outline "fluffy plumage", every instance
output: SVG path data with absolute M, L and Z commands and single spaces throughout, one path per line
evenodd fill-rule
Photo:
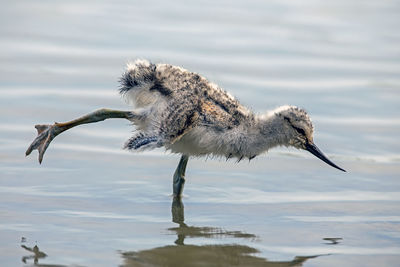
M 132 150 L 143 149 L 150 149 L 163 146 L 172 152 L 192 156 L 212 155 L 229 157 L 236 157 L 240 159 L 244 157 L 251 159 L 273 147 L 281 145 L 291 146 L 304 149 L 304 145 L 308 141 L 312 142 L 313 128 L 310 118 L 304 110 L 293 106 L 284 106 L 262 115 L 256 115 L 240 103 L 228 93 L 202 76 L 179 67 L 166 64 L 153 64 L 145 60 L 138 60 L 127 65 L 127 69 L 120 79 L 121 84 L 120 91 L 134 108 L 132 121 L 136 126 L 137 132 L 131 139 L 127 141 L 125 147 Z

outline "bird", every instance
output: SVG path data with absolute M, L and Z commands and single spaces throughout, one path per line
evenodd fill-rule
M 261 114 L 257 114 L 243 105 L 228 92 L 199 74 L 174 65 L 161 63 L 154 64 L 144 59 L 138 59 L 128 63 L 126 69 L 120 78 L 119 92 L 131 107 L 128 111 L 115 110 L 106 108 L 102 108 L 66 123 L 43 124 L 35 125 L 38 135 L 26 151 L 26 157 L 34 150 L 39 150 L 39 163 L 43 161 L 43 156 L 51 141 L 59 134 L 78 125 L 97 122 L 113 118 L 120 118 L 129 120 L 133 125 L 135 130 L 133 136 L 125 143 L 124 148 L 131 151 L 142 151 L 163 147 L 168 151 L 182 155 L 173 176 L 173 195 L 181 198 L 185 181 L 186 166 L 190 157 L 213 156 L 217 157 L 236 158 L 238 162 L 246 157 L 249 161 L 275 147 L 281 146 L 292 147 L 308 151 L 334 168 L 346 172 L 326 157 L 313 142 L 314 127 L 309 115 L 304 109 L 295 106 L 285 105 Z

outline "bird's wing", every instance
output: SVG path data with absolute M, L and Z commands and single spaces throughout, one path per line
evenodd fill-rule
M 174 108 L 170 108 L 170 112 L 166 113 L 166 115 L 161 124 L 160 127 L 161 136 L 163 136 L 166 142 L 172 144 L 179 140 L 179 139 L 198 124 L 199 120 L 199 113 L 196 107 L 182 103 L 183 104 Z
M 234 114 L 230 114 L 219 105 L 209 100 L 205 100 L 207 101 L 202 101 L 200 106 L 202 118 L 202 125 L 213 128 L 222 130 L 225 129 L 230 129 L 240 124 L 240 118 Z
M 229 129 L 238 125 L 245 120 L 250 112 L 228 93 L 216 85 L 210 82 L 205 78 L 196 73 L 190 72 L 182 68 L 166 64 L 158 64 L 155 71 L 156 87 L 152 87 L 152 90 L 158 91 L 166 101 L 167 107 L 159 121 L 161 122 L 160 129 L 167 142 L 173 143 L 180 139 L 187 132 L 200 123 L 205 126 L 210 126 L 217 130 L 220 129 Z

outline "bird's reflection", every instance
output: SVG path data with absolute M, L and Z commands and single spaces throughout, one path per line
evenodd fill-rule
M 47 256 L 44 252 L 40 251 L 39 247 L 36 244 L 33 248 L 23 245 L 20 246 L 25 249 L 25 250 L 30 252 L 34 254 L 32 255 L 24 256 L 22 257 L 22 261 L 25 263 L 27 263 L 28 260 L 33 259 L 35 265 L 37 265 L 39 261 L 39 259 L 47 257 Z
M 336 245 L 340 243 L 340 241 L 344 240 L 341 238 L 323 238 L 324 241 L 326 241 L 328 242 L 324 244 L 331 245 Z
M 184 206 L 182 202 L 179 198 L 174 198 L 171 209 L 173 222 L 178 224 L 178 227 L 170 228 L 168 230 L 176 233 L 177 238 L 174 245 L 168 245 L 147 250 L 122 252 L 122 256 L 124 260 L 123 266 L 127 267 L 136 266 L 256 266 L 270 266 L 268 267 L 278 266 L 282 267 L 287 266 L 301 266 L 309 259 L 315 258 L 322 255 L 304 256 L 298 256 L 289 261 L 270 261 L 261 257 L 254 256 L 254 254 L 260 252 L 256 249 L 245 245 L 229 244 L 189 245 L 184 243 L 185 239 L 197 237 L 208 238 L 222 237 L 241 238 L 253 240 L 257 239 L 256 235 L 240 232 L 242 231 L 226 231 L 220 228 L 212 227 L 200 227 L 188 226 L 184 221 Z
M 33 265 L 31 266 L 40 267 L 66 267 L 65 265 L 53 264 L 40 264 L 38 260 L 43 259 L 47 257 L 47 254 L 40 250 L 37 244 L 34 245 L 36 246 L 30 247 L 22 244 L 21 247 L 25 250 L 33 254 L 25 256 L 22 257 L 22 262 L 26 264 L 28 264 L 28 260 L 29 261 L 33 259 Z M 24 237 L 21 238 L 21 243 L 25 243 L 26 242 L 26 238 Z
M 174 244 L 180 245 L 184 245 L 184 239 L 187 237 L 202 237 L 206 238 L 225 237 L 241 238 L 256 239 L 256 235 L 246 233 L 239 231 L 227 231 L 220 228 L 214 227 L 201 227 L 189 226 L 184 223 L 184 207 L 183 203 L 180 198 L 174 198 L 172 204 L 171 212 L 172 214 L 172 221 L 180 226 L 178 227 L 170 228 L 167 230 L 175 232 L 178 237 Z

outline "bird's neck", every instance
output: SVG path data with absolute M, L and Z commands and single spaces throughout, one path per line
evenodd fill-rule
M 252 114 L 252 118 L 243 123 L 241 127 L 237 130 L 235 134 L 223 139 L 228 143 L 226 145 L 227 149 L 226 154 L 227 158 L 231 155 L 238 157 L 240 159 L 245 157 L 250 159 L 269 150 L 270 149 L 282 145 L 288 145 L 290 137 L 288 135 L 282 118 L 274 112 L 262 115 L 256 115 Z
M 263 152 L 267 151 L 272 148 L 284 145 L 288 145 L 290 138 L 285 127 L 284 120 L 276 113 L 273 112 L 262 115 L 256 117 L 257 132 L 259 133 L 258 140 L 259 138 L 259 143 L 257 144 L 259 148 Z

